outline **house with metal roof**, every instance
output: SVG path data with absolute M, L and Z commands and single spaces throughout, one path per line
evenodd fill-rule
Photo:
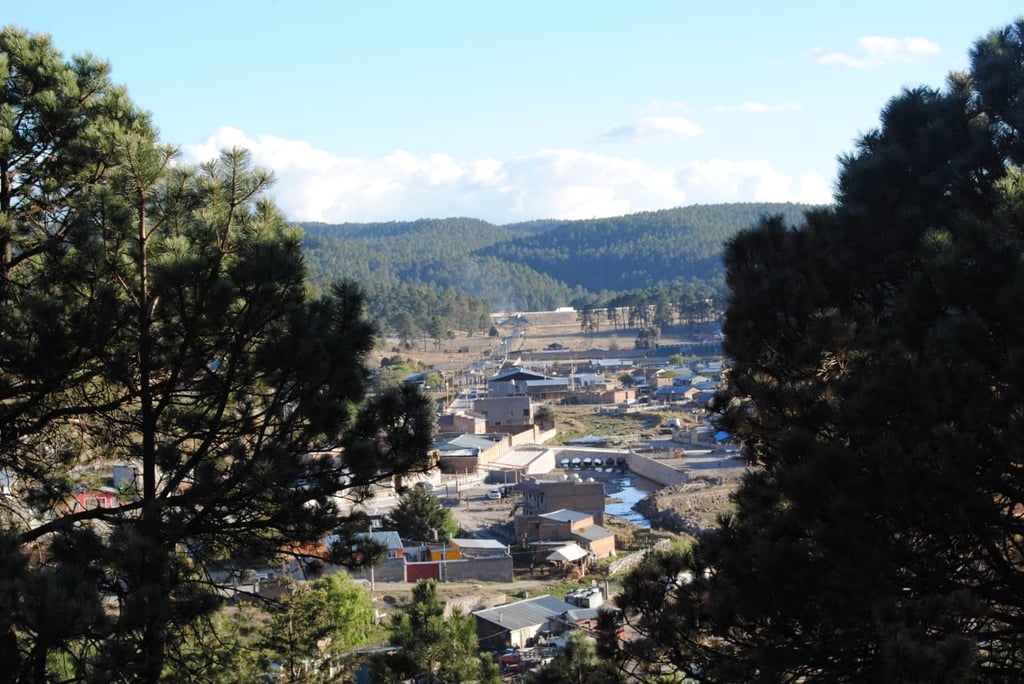
M 595 524 L 594 517 L 590 514 L 564 509 L 560 509 L 550 513 L 526 515 L 517 515 L 514 522 L 517 538 L 530 542 L 553 541 L 567 541 L 571 539 L 571 534 L 574 527 L 584 527 Z
M 486 379 L 489 397 L 503 397 L 525 395 L 538 400 L 562 395 L 569 389 L 570 379 L 566 377 L 552 377 L 519 368 L 514 368 Z
M 359 537 L 368 537 L 385 547 L 386 551 L 386 557 L 390 559 L 402 558 L 404 553 L 404 547 L 398 531 L 380 530 L 374 530 L 374 531 L 357 535 Z
M 654 395 L 659 401 L 667 402 L 674 401 L 687 401 L 692 400 L 700 394 L 700 390 L 694 386 L 688 385 L 673 385 L 671 386 L 662 386 L 655 390 Z
M 454 548 L 458 558 L 466 558 L 468 559 L 477 558 L 502 557 L 510 555 L 510 550 L 508 546 L 494 539 L 462 538 L 453 538 L 449 541 Z
M 478 638 L 481 649 L 490 650 L 498 650 L 510 647 L 523 647 L 541 635 L 559 634 L 565 630 L 565 623 L 562 617 L 567 611 L 576 610 L 576 606 L 548 595 L 537 597 L 478 611 L 472 613 L 476 620 Z
M 355 578 L 379 581 L 398 582 L 405 581 L 405 549 L 398 532 L 389 530 L 375 530 L 371 532 L 358 534 L 357 537 L 369 538 L 385 547 L 384 557 L 374 566 L 364 566 L 349 568 L 348 572 Z M 339 540 L 338 535 L 332 535 L 326 539 L 328 547 Z
M 571 535 L 578 544 L 589 551 L 594 558 L 602 558 L 615 555 L 615 535 L 613 531 L 598 525 L 593 524 L 580 527 L 574 526 Z

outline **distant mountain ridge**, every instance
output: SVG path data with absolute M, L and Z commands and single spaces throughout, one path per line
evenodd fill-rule
M 312 283 L 321 286 L 341 276 L 360 282 L 374 300 L 403 290 L 406 297 L 431 291 L 486 301 L 493 310 L 547 310 L 585 300 L 593 302 L 670 284 L 695 284 L 717 291 L 722 287 L 723 271 L 721 256 L 725 241 L 766 215 L 781 214 L 788 224 L 798 224 L 811 205 L 788 203 L 734 203 L 698 205 L 598 219 L 578 220 L 541 220 L 500 226 L 469 217 L 378 223 L 301 223 Z M 391 322 L 395 314 L 386 307 L 373 313 Z
M 738 231 L 749 227 L 767 214 L 782 214 L 788 223 L 797 223 L 812 205 L 756 203 L 699 205 L 600 219 L 531 223 L 534 235 L 496 243 L 478 252 L 482 256 L 493 256 L 502 260 L 522 264 L 592 292 L 633 290 L 655 286 L 660 283 L 677 279 L 717 280 L 722 276 L 721 254 L 724 242 Z

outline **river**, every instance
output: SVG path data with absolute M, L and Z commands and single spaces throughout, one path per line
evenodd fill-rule
M 626 520 L 639 527 L 649 529 L 651 524 L 645 517 L 631 508 L 649 494 L 659 489 L 659 485 L 638 476 L 627 473 L 620 475 L 616 475 L 604 480 L 606 497 L 613 499 L 615 503 L 606 503 L 605 513 Z

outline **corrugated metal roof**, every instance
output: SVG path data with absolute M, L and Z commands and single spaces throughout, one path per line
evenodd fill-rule
M 608 537 L 614 536 L 614 532 L 598 525 L 589 525 L 573 531 L 573 534 L 577 535 L 589 541 L 593 541 L 607 538 Z
M 478 456 L 480 449 L 478 448 L 471 448 L 446 443 L 435 445 L 435 449 L 447 456 L 463 455 L 472 456 Z
M 453 439 L 449 440 L 448 444 L 465 448 L 472 448 L 482 450 L 487 450 L 495 446 L 495 440 L 489 439 L 485 437 L 474 435 L 463 434 Z
M 539 515 L 539 517 L 560 522 L 575 522 L 593 517 L 593 515 L 565 509 L 561 509 L 548 513 Z
M 473 615 L 479 618 L 508 630 L 518 630 L 528 627 L 540 625 L 567 611 L 577 609 L 573 605 L 548 595 L 538 597 L 474 612 Z
M 599 608 L 577 608 L 566 612 L 566 620 L 574 623 L 583 620 L 592 620 L 597 619 Z
M 491 549 L 507 551 L 508 546 L 494 539 L 458 538 L 452 538 L 451 542 L 464 549 Z
M 541 374 L 518 368 L 514 368 L 486 379 L 487 383 L 508 381 L 513 380 L 534 380 L 543 379 L 547 377 Z
M 403 548 L 403 543 L 397 531 L 374 531 L 368 535 L 375 541 L 384 545 L 389 549 L 396 549 Z M 366 537 L 368 533 L 361 533 L 359 537 Z

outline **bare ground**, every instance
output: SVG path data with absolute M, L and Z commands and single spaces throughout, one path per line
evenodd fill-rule
M 633 329 L 623 330 L 604 329 L 584 336 L 576 312 L 527 312 L 518 317 L 495 317 L 495 327 L 499 334 L 496 338 L 482 332 L 472 335 L 454 330 L 454 337 L 442 340 L 416 339 L 409 348 L 400 347 L 397 339 L 389 339 L 385 349 L 380 350 L 379 355 L 391 356 L 396 354 L 419 363 L 425 368 L 436 368 L 444 371 L 468 367 L 472 362 L 493 357 L 504 339 L 510 340 L 509 357 L 514 357 L 516 351 L 541 350 L 555 342 L 569 350 L 581 352 L 591 348 L 633 350 L 637 331 Z M 709 330 L 680 325 L 667 328 L 659 341 L 664 343 L 683 342 L 701 339 L 709 334 Z
M 702 477 L 693 478 L 690 483 L 663 488 L 642 500 L 636 507 L 656 528 L 696 536 L 714 529 L 720 517 L 730 515 L 735 508 L 731 498 L 739 483 L 739 478 L 725 478 L 717 476 Z

